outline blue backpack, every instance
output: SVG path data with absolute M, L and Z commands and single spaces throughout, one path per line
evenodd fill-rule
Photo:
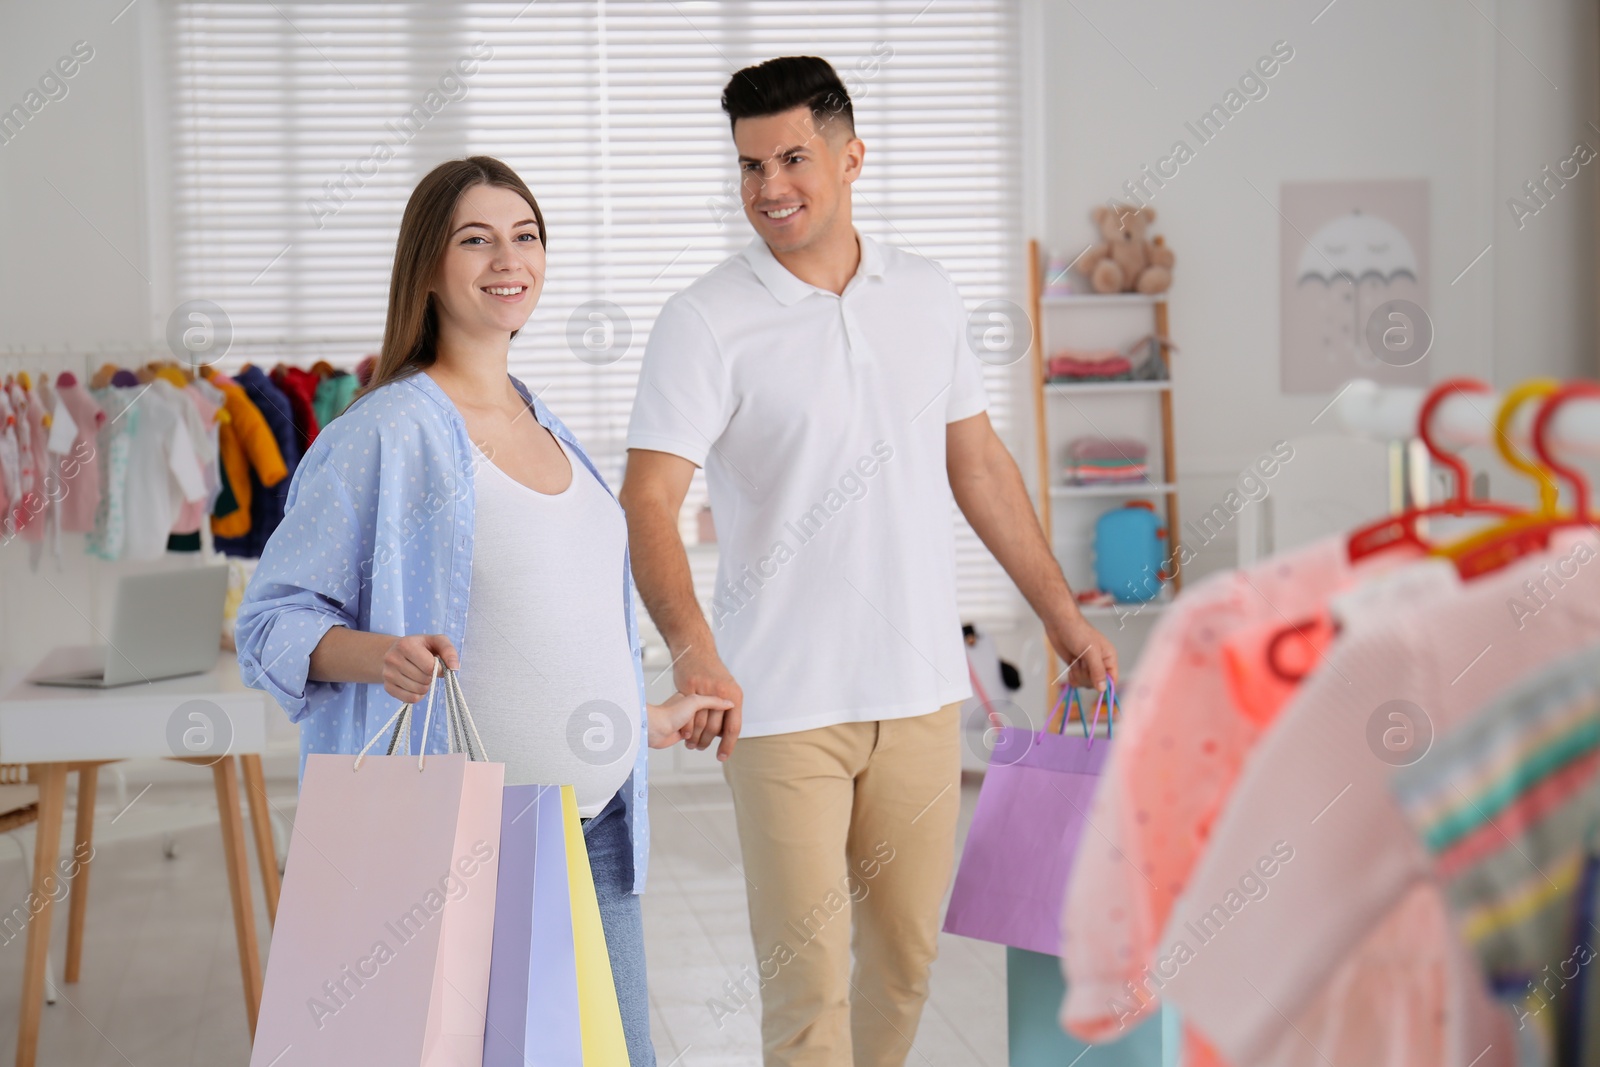
M 1120 602 L 1137 603 L 1149 601 L 1159 595 L 1166 575 L 1162 570 L 1167 558 L 1167 533 L 1150 502 L 1137 501 L 1106 512 L 1096 521 L 1094 539 L 1094 566 L 1097 586 Z

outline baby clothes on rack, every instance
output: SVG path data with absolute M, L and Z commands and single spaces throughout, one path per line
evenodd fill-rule
M 346 407 L 356 390 L 356 376 L 322 361 L 310 370 L 278 365 L 271 376 L 247 364 L 236 380 L 205 366 L 194 374 L 170 360 L 133 369 L 106 362 L 86 382 L 70 371 L 36 378 L 20 371 L 0 384 L 0 537 L 28 541 L 33 568 L 49 550 L 60 564 L 62 534 L 85 533 L 87 553 L 103 560 L 151 559 L 170 551 L 201 551 L 203 525 L 210 519 L 215 546 L 223 552 L 253 559 L 280 520 L 289 479 L 306 441 Z
M 19 458 L 19 482 L 21 489 L 13 511 L 15 528 L 25 542 L 41 543 L 44 536 L 44 518 L 47 502 L 44 490 L 44 438 L 41 415 L 28 387 L 29 379 L 25 371 L 10 382 L 7 389 L 15 421 Z
M 1519 1039 L 1526 1041 L 1523 1066 L 1600 1064 L 1600 979 L 1593 966 L 1600 947 L 1600 841 L 1595 840 L 1600 806 L 1600 645 L 1591 645 L 1494 697 L 1471 721 L 1437 742 L 1424 761 L 1396 772 L 1392 784 L 1399 803 L 1429 854 L 1462 936 L 1479 961 L 1498 996 L 1514 1006 Z
M 211 385 L 222 391 L 227 419 L 220 427 L 219 448 L 224 484 L 212 513 L 212 529 L 214 541 L 226 538 L 242 538 L 250 532 L 255 487 L 271 488 L 285 481 L 289 472 L 273 432 L 262 413 L 236 381 L 208 367 L 200 371 Z
M 218 551 L 235 556 L 258 558 L 268 539 L 283 517 L 288 488 L 302 452 L 289 400 L 258 367 L 246 365 L 234 377 L 234 381 L 262 416 L 280 455 L 286 475 L 270 485 L 257 483 L 250 486 L 249 524 L 245 533 L 237 537 L 213 537 Z
M 357 378 L 347 371 L 335 370 L 323 362 L 313 367 L 314 374 L 321 368 L 326 368 L 316 388 L 313 401 L 313 410 L 319 426 L 325 426 L 335 417 L 346 409 L 352 401 L 359 384 Z
M 1465 584 L 1445 560 L 1431 559 L 1351 591 L 1332 605 L 1343 632 L 1247 764 L 1165 929 L 1158 955 L 1169 955 L 1263 853 L 1286 841 L 1296 853 L 1273 877 L 1269 893 L 1248 903 L 1248 935 L 1212 937 L 1165 985 L 1163 992 L 1232 1065 L 1325 1062 L 1323 1050 L 1304 1048 L 1288 1024 L 1319 999 L 1332 976 L 1382 927 L 1418 946 L 1421 960 L 1447 958 L 1446 1064 L 1512 1062 L 1509 1015 L 1491 1007 L 1479 973 L 1453 935 L 1441 947 L 1429 932 L 1396 926 L 1392 914 L 1419 891 L 1444 908 L 1430 864 L 1389 790 L 1384 730 L 1394 727 L 1443 735 L 1471 719 L 1493 695 L 1571 652 L 1600 641 L 1600 569 L 1584 567 L 1521 629 L 1510 624 L 1506 607 L 1545 566 L 1600 555 L 1600 541 L 1591 533 L 1563 529 L 1552 536 L 1550 548 Z M 1425 968 L 1410 977 L 1407 987 L 1420 988 L 1435 977 Z M 1291 1045 L 1303 1050 L 1292 1062 L 1273 1053 Z M 1367 1026 L 1392 1025 L 1397 1019 L 1363 1019 Z M 1270 1002 L 1255 993 L 1241 978 L 1270 993 Z
M 167 547 L 169 551 L 200 551 L 199 530 L 214 505 L 220 486 L 218 466 L 218 407 L 206 393 L 217 393 L 213 388 L 197 379 L 191 383 L 177 367 L 157 368 L 156 376 L 173 389 L 184 402 L 175 405 L 187 428 L 189 445 L 193 450 L 201 474 L 204 491 L 200 497 L 183 499 L 169 532 Z
M 150 381 L 130 387 L 110 385 L 88 391 L 105 416 L 98 429 L 97 448 L 102 458 L 101 497 L 85 547 L 90 554 L 105 560 L 151 560 L 167 552 L 169 535 L 185 515 L 203 517 L 209 490 L 206 471 L 212 429 L 206 426 L 194 399 L 165 374 L 150 374 Z
M 45 490 L 45 475 L 48 470 L 48 457 L 45 453 L 45 412 L 35 396 L 27 370 L 21 372 L 11 384 L 11 402 L 18 410 L 18 439 L 27 438 L 22 474 L 31 487 L 26 497 L 27 525 L 21 525 L 22 540 L 43 545 L 46 526 L 50 520 L 50 497 Z M 38 549 L 29 549 L 36 564 Z
M 1244 629 L 1222 641 L 1220 650 L 1226 683 L 1234 706 L 1245 717 L 1263 726 L 1269 725 L 1296 694 L 1303 679 L 1311 673 L 1337 637 L 1339 623 L 1325 610 L 1297 620 L 1287 629 L 1281 618 Z
M 247 364 L 232 379 L 261 416 L 258 444 L 270 441 L 276 448 L 285 475 L 268 481 L 258 463 L 245 484 L 230 478 L 232 493 L 242 515 L 229 514 L 225 530 L 221 520 L 212 521 L 216 547 L 227 555 L 256 559 L 281 520 L 291 478 L 299 460 L 322 427 L 349 405 L 357 389 L 357 377 L 346 371 L 338 370 L 321 360 L 309 370 L 279 364 L 270 375 Z M 219 498 L 219 510 L 229 498 L 227 486 Z
M 227 465 L 224 457 L 222 441 L 224 433 L 231 430 L 230 417 L 226 409 L 226 397 L 222 390 L 202 377 L 196 377 L 189 385 L 190 392 L 197 398 L 202 410 L 212 412 L 208 425 L 209 437 L 208 446 L 212 458 L 207 470 L 209 497 L 201 522 L 203 526 L 213 516 L 230 513 L 238 509 L 227 480 Z M 199 529 L 193 535 L 175 534 L 169 541 L 169 551 L 199 551 Z
M 46 374 L 41 374 L 37 382 L 33 406 L 42 442 L 36 461 L 40 465 L 41 475 L 40 481 L 43 509 L 38 518 L 37 527 L 40 536 L 29 545 L 30 567 L 37 573 L 43 553 L 48 548 L 55 560 L 58 571 L 63 565 L 60 518 L 62 499 L 60 455 L 69 449 L 76 430 L 69 413 L 57 413 L 58 400 Z
M 102 494 L 96 510 L 94 527 L 86 537 L 86 552 L 101 559 L 113 562 L 121 557 L 125 538 L 127 485 L 133 437 L 138 428 L 141 412 L 135 403 L 139 390 L 109 385 L 89 392 L 107 416 L 97 435 L 97 447 L 102 460 Z
M 1238 711 L 1221 655 L 1227 638 L 1260 626 L 1308 616 L 1325 606 L 1329 597 L 1366 577 L 1406 563 L 1416 554 L 1398 552 L 1352 566 L 1342 537 L 1331 537 L 1239 570 L 1212 576 L 1188 587 L 1152 628 L 1136 674 L 1121 693 L 1126 722 L 1106 766 L 1087 821 L 1100 832 L 1079 848 L 1062 915 L 1063 967 L 1069 980 L 1062 1025 L 1086 1040 L 1106 1040 L 1157 1008 L 1165 984 L 1156 949 L 1173 907 L 1208 844 L 1213 824 L 1267 723 Z M 1187 1036 L 1188 1062 L 1207 1062 L 1202 1041 Z
M 18 421 L 6 387 L 0 385 L 0 480 L 4 480 L 5 490 L 0 496 L 0 535 L 8 540 L 16 534 L 25 518 L 24 497 L 29 487 L 23 481 L 22 453 L 19 444 Z
M 71 533 L 87 533 L 93 529 L 101 495 L 101 462 L 97 444 L 99 431 L 107 417 L 84 385 L 70 372 L 61 372 L 56 381 L 56 392 L 75 425 L 75 435 L 68 457 L 64 457 L 61 464 L 61 530 Z
M 203 462 L 205 432 L 195 407 L 184 391 L 162 376 L 149 383 L 140 403 L 152 406 L 153 414 L 141 421 L 140 432 L 135 438 L 134 461 L 130 466 L 127 559 L 153 559 L 166 552 L 169 535 L 182 524 L 186 511 L 199 518 L 208 495 Z
M 348 405 L 358 386 L 354 375 L 322 361 L 309 370 L 279 364 L 270 375 L 246 365 L 236 380 L 207 367 L 194 374 L 169 360 L 129 369 L 106 362 L 85 382 L 69 371 L 36 379 L 24 372 L 0 381 L 0 537 L 27 540 L 34 569 L 47 548 L 61 561 L 61 534 L 85 533 L 87 553 L 103 560 L 146 560 L 168 552 L 197 552 L 203 547 L 202 527 L 209 519 L 216 548 L 255 558 L 283 515 L 283 499 L 303 445 Z
M 319 380 L 313 373 L 298 368 L 279 364 L 269 375 L 270 381 L 282 392 L 289 402 L 299 449 L 302 453 L 313 443 L 319 430 L 319 423 L 314 406 L 314 399 Z
M 15 427 L 16 422 L 9 398 L 9 391 L 0 384 L 0 483 L 4 483 L 4 491 L 0 495 L 0 532 L 7 541 L 15 534 L 16 518 L 13 509 L 14 505 L 20 502 L 21 491 L 20 480 L 20 457 L 17 447 Z

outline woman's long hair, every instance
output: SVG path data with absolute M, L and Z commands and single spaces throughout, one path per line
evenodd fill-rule
M 385 329 L 381 350 L 368 381 L 358 395 L 368 394 L 385 384 L 420 371 L 435 362 L 439 318 L 430 292 L 450 235 L 450 226 L 458 201 L 469 189 L 481 185 L 497 186 L 517 192 L 532 208 L 542 246 L 549 247 L 543 215 L 532 193 L 511 167 L 492 157 L 476 156 L 439 164 L 421 180 L 412 193 L 403 214 L 392 271 Z

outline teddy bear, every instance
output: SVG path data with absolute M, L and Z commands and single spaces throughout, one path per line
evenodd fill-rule
M 1149 207 L 1134 208 L 1128 205 L 1100 205 L 1091 214 L 1103 239 L 1080 256 L 1074 266 L 1089 278 L 1093 289 L 1099 293 L 1137 292 L 1150 295 L 1165 292 L 1171 284 L 1171 271 L 1175 258 L 1160 236 L 1146 240 L 1147 227 L 1157 218 L 1154 209 Z

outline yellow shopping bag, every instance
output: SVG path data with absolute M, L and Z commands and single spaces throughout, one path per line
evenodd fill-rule
M 616 991 L 585 842 L 578 815 L 574 789 L 563 785 L 561 792 L 566 833 L 567 863 L 577 971 L 579 1013 L 582 1033 L 583 1061 L 585 1065 L 628 1065 L 629 1061 Z

